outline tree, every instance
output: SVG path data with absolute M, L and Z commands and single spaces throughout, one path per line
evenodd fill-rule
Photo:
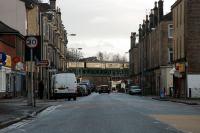
M 114 54 L 112 57 L 112 61 L 117 62 L 127 62 L 127 60 L 126 56 L 122 56 L 119 54 Z
M 98 52 L 97 55 L 97 59 L 100 61 L 106 61 L 121 62 L 127 62 L 127 60 L 126 56 L 121 56 L 118 52 L 118 54 L 109 53 L 103 52 Z
M 112 61 L 116 62 L 120 62 L 121 58 L 122 57 L 118 54 L 114 54 L 112 58 Z
M 73 60 L 74 61 L 78 60 L 83 57 L 83 53 L 80 51 L 79 50 L 76 54 L 76 49 L 73 49 L 69 50 L 68 48 L 66 55 L 69 60 Z
M 97 55 L 97 59 L 101 61 L 104 61 L 104 56 L 103 52 L 98 52 Z

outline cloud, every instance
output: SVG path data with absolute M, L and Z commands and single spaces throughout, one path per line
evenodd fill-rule
M 146 13 L 148 13 L 150 9 L 154 7 L 155 0 L 57 0 L 57 5 L 61 8 L 62 16 L 63 21 L 67 31 L 70 33 L 75 33 L 78 35 L 73 38 L 69 38 L 69 47 L 82 47 L 85 54 L 85 56 L 90 56 L 95 55 L 99 51 L 105 51 L 115 53 L 121 53 L 122 55 L 129 50 L 130 46 L 130 32 L 138 32 L 139 25 L 145 17 Z M 170 7 L 176 0 L 165 0 L 164 3 L 165 9 L 165 13 L 170 11 Z M 148 12 L 145 11 L 148 10 Z
M 94 56 L 100 51 L 106 53 L 119 54 L 124 55 L 129 49 L 129 45 L 126 44 L 129 44 L 129 41 L 125 40 L 127 39 L 119 38 L 118 39 L 114 38 L 110 39 L 112 38 L 107 39 L 103 38 L 97 38 L 93 39 L 87 40 L 89 39 L 81 40 L 72 41 L 74 42 L 69 44 L 68 47 L 73 48 L 83 48 L 82 51 L 85 57 Z
M 90 20 L 90 23 L 108 23 L 109 21 L 107 18 L 99 16 L 95 17 Z

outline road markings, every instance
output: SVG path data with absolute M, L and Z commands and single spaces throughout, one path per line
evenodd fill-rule
M 25 132 L 27 131 L 21 128 L 29 124 L 35 120 L 34 118 L 36 117 L 32 117 L 27 119 L 26 119 L 16 123 L 5 128 L 1 130 L 0 131 L 1 133 L 5 133 L 10 132 L 15 130 L 13 129 L 19 130 L 21 132 Z M 38 115 L 38 116 L 42 116 L 47 115 L 54 111 L 58 108 L 62 106 L 60 105 L 56 105 L 58 106 L 52 106 L 46 109 L 39 114 Z
M 40 116 L 47 115 L 54 111 L 58 108 L 62 106 L 63 105 L 55 105 L 57 106 L 53 106 L 49 107 L 43 111 L 37 116 Z
M 1 130 L 0 131 L 2 133 L 6 133 L 12 131 L 14 131 L 14 129 L 21 130 L 19 131 L 26 132 L 24 129 L 20 129 L 20 128 L 25 126 L 29 124 L 34 120 L 32 119 L 26 119 L 28 120 L 23 120 L 19 122 L 9 126 L 8 127 Z

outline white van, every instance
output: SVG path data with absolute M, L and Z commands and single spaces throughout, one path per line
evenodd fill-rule
M 75 101 L 76 100 L 77 94 L 77 81 L 74 73 L 59 73 L 61 74 L 56 74 L 52 76 L 51 95 L 56 99 L 61 97 L 68 98 L 69 101 L 72 97 Z

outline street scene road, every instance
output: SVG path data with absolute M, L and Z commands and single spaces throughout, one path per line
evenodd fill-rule
M 199 126 L 200 124 L 200 106 L 198 105 L 194 106 L 177 103 L 173 103 L 168 101 L 160 101 L 154 100 L 150 97 L 133 96 L 125 94 L 118 93 L 102 94 L 93 93 L 87 97 L 78 98 L 77 101 L 67 101 L 58 105 L 50 107 L 45 110 L 38 115 L 34 118 L 28 119 L 10 126 L 4 129 L 0 130 L 1 133 L 180 133 L 184 132 L 191 133 L 198 133 L 200 130 Z

